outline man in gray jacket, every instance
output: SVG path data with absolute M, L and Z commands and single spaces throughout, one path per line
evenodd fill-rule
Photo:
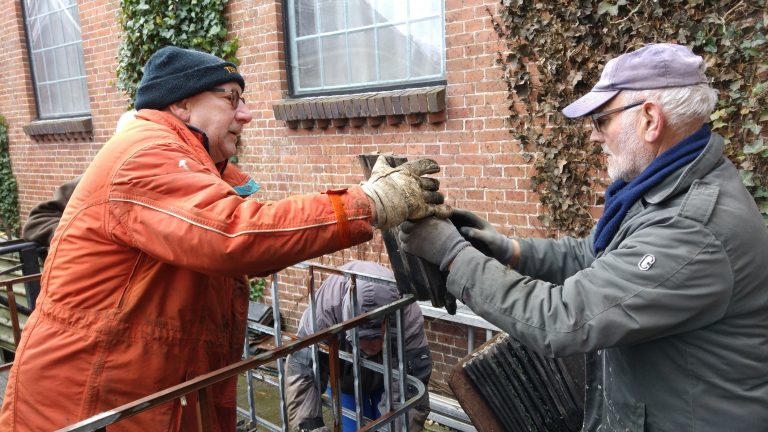
M 707 123 L 716 103 L 716 93 L 707 83 L 704 60 L 682 45 L 652 44 L 609 61 L 596 87 L 563 110 L 571 118 L 589 116 L 593 123 L 591 139 L 602 146 L 608 157 L 608 172 L 614 183 L 607 189 L 604 213 L 587 239 L 509 239 L 497 233 L 489 223 L 467 211 L 456 211 L 453 218 L 461 233 L 451 223 L 432 219 L 401 226 L 404 249 L 449 270 L 447 289 L 483 317 L 542 354 L 554 357 L 586 353 L 586 391 L 584 431 L 685 431 L 708 432 L 768 430 L 768 228 L 733 164 L 723 156 L 723 138 L 710 130 Z
M 325 430 L 322 414 L 321 397 L 315 385 L 310 348 L 306 348 L 289 356 L 287 360 L 286 376 L 286 402 L 291 430 L 310 431 Z M 432 359 L 425 332 L 423 316 L 417 303 L 411 303 L 403 309 L 403 317 L 406 373 L 416 377 L 427 386 L 431 375 Z M 316 332 L 354 317 L 350 294 L 350 278 L 334 274 L 324 282 L 315 294 L 316 316 Z M 398 300 L 400 295 L 396 287 L 359 279 L 356 284 L 358 303 L 361 313 L 365 313 Z M 373 419 L 379 417 L 384 405 L 381 399 L 384 388 L 383 375 L 362 367 L 360 379 L 363 396 L 363 415 Z M 381 322 L 375 322 L 358 330 L 361 356 L 381 363 L 382 339 Z M 355 410 L 353 370 L 351 363 L 342 361 L 341 382 L 341 402 L 343 407 Z M 342 266 L 341 270 L 377 277 L 393 278 L 392 272 L 379 264 L 363 261 L 351 261 Z M 408 414 L 409 431 L 422 431 L 429 411 L 428 391 Z M 306 309 L 299 323 L 298 336 L 302 337 L 312 333 L 310 309 Z M 321 353 L 319 362 L 321 390 L 327 386 L 329 368 L 327 355 Z M 351 334 L 339 334 L 340 347 L 351 353 Z M 355 420 L 344 417 L 342 422 L 343 432 L 357 430 Z M 409 386 L 407 399 L 416 394 L 416 388 Z

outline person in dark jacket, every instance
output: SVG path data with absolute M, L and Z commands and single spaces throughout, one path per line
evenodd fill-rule
M 506 238 L 480 217 L 466 211 L 454 211 L 452 223 L 432 219 L 402 226 L 403 249 L 450 270 L 446 288 L 480 315 L 541 354 L 555 357 L 586 353 L 586 395 L 583 431 L 709 432 L 766 430 L 768 415 L 768 229 L 754 201 L 742 183 L 738 170 L 723 154 L 724 140 L 707 125 L 716 103 L 716 92 L 707 84 L 704 59 L 683 46 L 667 43 L 650 45 L 610 60 L 593 90 L 562 110 L 568 118 L 588 117 L 592 122 L 591 139 L 607 153 L 608 174 L 614 181 L 607 190 L 604 213 L 588 238 L 533 239 Z
M 320 395 L 315 385 L 311 348 L 306 348 L 288 356 L 286 372 L 286 400 L 291 430 L 307 431 L 325 430 Z M 432 359 L 424 328 L 424 320 L 418 304 L 412 303 L 404 308 L 403 319 L 405 347 L 406 373 L 416 377 L 427 386 L 431 375 Z M 334 275 L 327 279 L 315 293 L 316 315 L 315 331 L 319 331 L 353 317 L 350 293 L 350 278 Z M 357 296 L 361 314 L 399 300 L 400 295 L 396 287 L 379 283 L 357 279 Z M 363 394 L 363 415 L 374 420 L 379 417 L 384 405 L 381 399 L 384 389 L 383 374 L 361 367 L 361 383 Z M 373 322 L 369 325 L 358 329 L 361 356 L 381 363 L 382 339 L 381 322 Z M 341 270 L 390 279 L 394 277 L 391 271 L 376 263 L 363 261 L 351 261 L 342 266 Z M 341 396 L 342 406 L 354 411 L 356 407 L 354 393 L 353 369 L 351 363 L 342 361 L 342 389 Z M 408 414 L 409 431 L 422 431 L 429 411 L 428 391 Z M 298 336 L 302 337 L 312 333 L 311 312 L 308 308 L 303 314 L 299 325 Z M 327 385 L 329 368 L 327 354 L 321 353 L 319 365 L 322 389 Z M 341 349 L 351 352 L 351 333 L 339 335 Z M 342 422 L 343 432 L 358 430 L 354 419 L 343 417 Z M 407 398 L 414 396 L 416 389 L 409 385 Z

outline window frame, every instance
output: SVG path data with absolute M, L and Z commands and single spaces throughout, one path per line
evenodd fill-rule
M 72 81 L 76 80 L 81 81 L 85 84 L 85 93 L 81 102 L 85 102 L 87 106 L 87 110 L 73 111 L 69 112 L 43 113 L 41 105 L 40 83 L 35 58 L 36 51 L 33 51 L 31 34 L 30 19 L 27 2 L 36 0 L 22 0 L 21 3 L 23 25 L 33 89 L 35 98 L 36 118 L 39 120 L 53 120 L 88 117 L 91 116 L 91 107 L 90 94 L 88 90 L 87 73 L 83 55 L 79 59 L 82 66 L 82 74 L 76 77 L 63 79 L 57 76 L 57 80 L 48 81 L 44 81 L 45 84 L 53 83 L 57 84 L 57 89 L 59 89 L 58 83 L 65 81 Z M 77 40 L 66 44 L 67 45 L 80 44 L 80 53 L 84 53 L 82 33 L 81 28 L 77 28 L 79 36 Z M 74 1 L 74 7 L 77 12 L 79 22 L 79 5 Z M 71 5 L 65 8 L 55 11 L 59 13 L 72 7 Z M 45 16 L 40 15 L 33 18 L 35 19 Z M 45 14 L 51 14 L 56 12 L 48 12 Z M 42 49 L 49 49 L 52 47 L 45 47 Z
M 292 7 L 297 0 L 283 0 L 283 27 L 285 66 L 290 97 L 295 98 L 354 94 L 364 92 L 376 92 L 443 85 L 447 84 L 446 74 L 445 15 L 445 1 L 439 1 L 440 7 L 439 15 L 433 15 L 411 19 L 410 14 L 403 21 L 371 24 L 363 27 L 357 27 L 351 31 L 347 28 L 334 31 L 316 34 L 307 39 L 315 39 L 322 40 L 323 36 L 317 35 L 340 34 L 347 35 L 360 32 L 368 29 L 393 27 L 404 24 L 408 25 L 412 22 L 426 21 L 430 19 L 441 18 L 440 23 L 442 46 L 440 53 L 440 74 L 413 79 L 368 82 L 341 86 L 325 86 L 311 90 L 298 90 L 294 72 L 298 67 L 298 44 L 296 40 L 296 25 L 293 19 Z M 351 62 L 347 62 L 347 72 L 351 73 L 352 66 Z M 345 13 L 350 5 L 344 0 Z M 318 65 L 322 71 L 323 65 L 322 60 Z M 410 42 L 406 48 L 410 55 Z M 380 71 L 377 63 L 376 68 L 377 75 Z M 407 65 L 410 69 L 410 59 Z M 378 64 L 378 50 L 376 50 Z

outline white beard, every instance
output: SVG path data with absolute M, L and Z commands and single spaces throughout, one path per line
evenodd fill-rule
M 608 162 L 608 174 L 611 179 L 615 181 L 619 179 L 629 182 L 635 178 L 650 165 L 656 156 L 653 148 L 641 142 L 637 135 L 635 124 L 637 116 L 626 112 L 622 119 L 621 128 L 618 140 L 618 148 L 615 154 L 610 152 L 604 144 L 603 146 L 604 152 L 609 155 Z

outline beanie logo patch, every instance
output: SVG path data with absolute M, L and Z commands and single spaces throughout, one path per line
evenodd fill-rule
M 230 73 L 237 73 L 237 69 L 235 67 L 231 66 L 224 66 L 225 70 L 226 70 Z

